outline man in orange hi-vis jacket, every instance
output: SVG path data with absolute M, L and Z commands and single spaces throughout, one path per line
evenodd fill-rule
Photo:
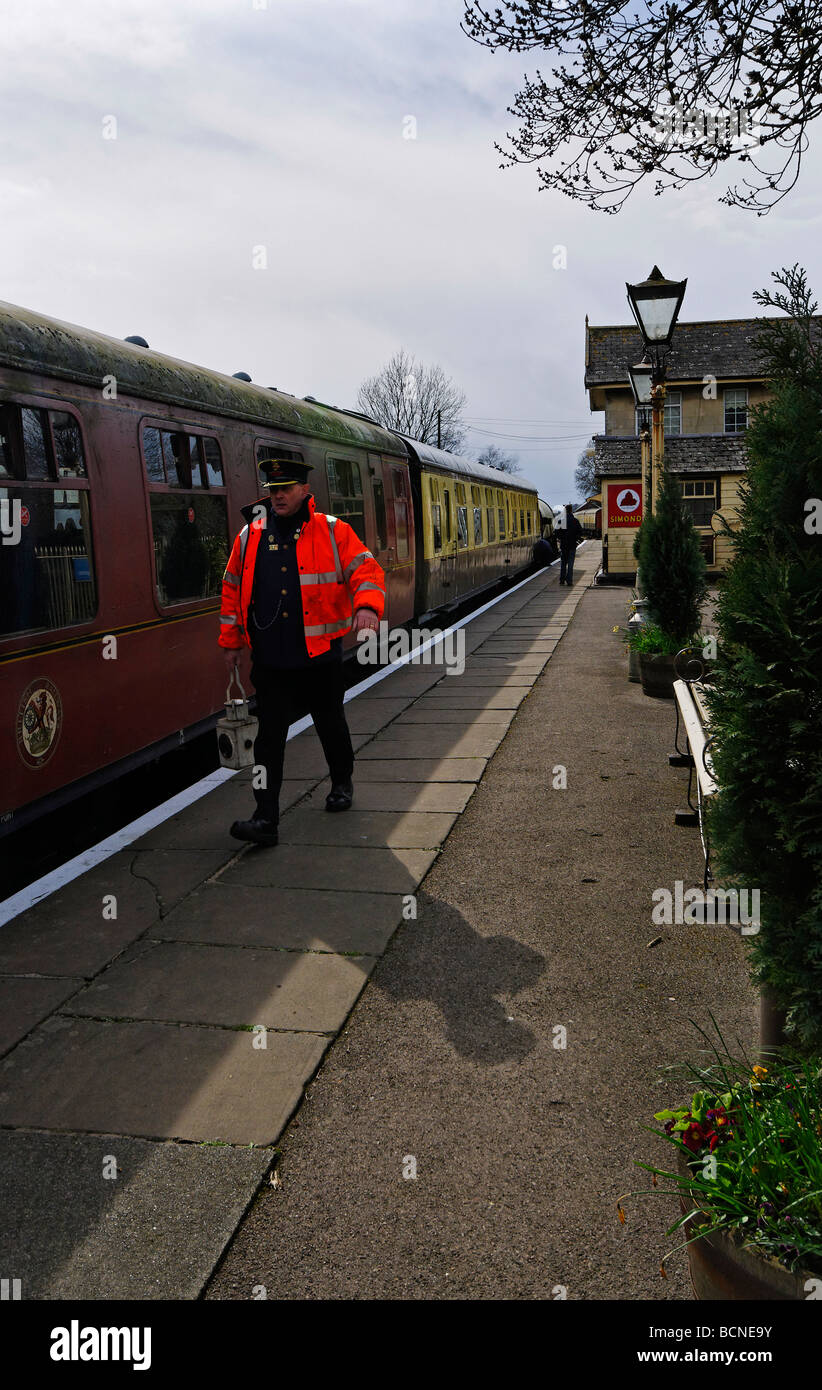
M 256 811 L 250 820 L 233 822 L 230 832 L 235 838 L 270 846 L 278 843 L 279 798 L 288 725 L 307 710 L 311 714 L 327 760 L 332 786 L 325 805 L 328 811 L 346 811 L 352 804 L 353 751 L 343 707 L 342 639 L 347 630 L 377 629 L 385 606 L 385 573 L 349 524 L 317 511 L 307 481 L 310 466 L 286 456 L 294 451 L 273 448 L 270 456 L 259 461 L 271 496 L 241 510 L 247 522 L 234 543 L 223 580 L 219 641 L 229 674 L 243 646 L 252 647 L 252 680 L 256 688 L 259 729 L 254 749 L 255 762 L 261 771 L 255 779 Z

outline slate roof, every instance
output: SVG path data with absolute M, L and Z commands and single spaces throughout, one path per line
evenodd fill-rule
M 706 373 L 722 379 L 765 378 L 764 364 L 754 342 L 765 322 L 777 322 L 775 318 L 749 318 L 697 322 L 677 324 L 667 356 L 668 380 L 701 380 Z M 629 387 L 628 368 L 641 360 L 644 352 L 642 339 L 637 326 L 591 326 L 586 322 L 586 357 L 585 386 L 622 385 Z M 822 335 L 822 315 L 815 318 L 818 330 Z
M 748 463 L 744 440 L 741 436 L 701 434 L 697 435 L 673 435 L 665 437 L 665 464 L 672 473 L 714 473 L 745 472 Z M 639 476 L 641 455 L 640 442 L 638 436 L 608 436 L 598 435 L 594 437 L 595 455 L 595 474 L 597 478 L 609 476 Z

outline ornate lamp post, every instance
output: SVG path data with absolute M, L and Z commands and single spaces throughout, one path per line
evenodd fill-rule
M 651 397 L 652 417 L 650 510 L 655 511 L 662 466 L 664 466 L 664 415 L 666 364 L 666 351 L 670 346 L 688 279 L 681 282 L 668 281 L 661 273 L 656 265 L 644 282 L 625 285 L 632 313 L 642 336 L 647 356 L 651 358 Z
M 645 490 L 646 505 L 651 505 L 647 500 L 653 495 L 653 482 L 651 471 L 650 429 L 652 412 L 652 387 L 653 365 L 646 360 L 629 368 L 629 377 L 637 411 L 641 449 L 641 476 Z

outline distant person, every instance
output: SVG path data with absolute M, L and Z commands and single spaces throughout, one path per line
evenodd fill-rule
M 570 502 L 565 507 L 559 531 L 560 555 L 560 573 L 559 584 L 572 585 L 575 554 L 578 542 L 582 535 L 582 528 L 578 520 L 574 516 Z

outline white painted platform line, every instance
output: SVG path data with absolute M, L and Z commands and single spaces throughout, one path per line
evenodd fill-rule
M 236 770 L 220 768 L 151 810 L 100 842 L 0 903 L 0 926 L 4 925 L 94 867 L 127 847 L 137 839 L 198 800 L 235 775 Z M 450 632 L 466 625 L 541 574 L 544 570 L 539 570 L 476 610 L 470 615 L 346 692 L 345 703 L 355 698 L 403 666 L 412 662 L 413 657 L 426 651 Z M 305 716 L 289 728 L 288 740 L 313 726 L 311 716 Z

